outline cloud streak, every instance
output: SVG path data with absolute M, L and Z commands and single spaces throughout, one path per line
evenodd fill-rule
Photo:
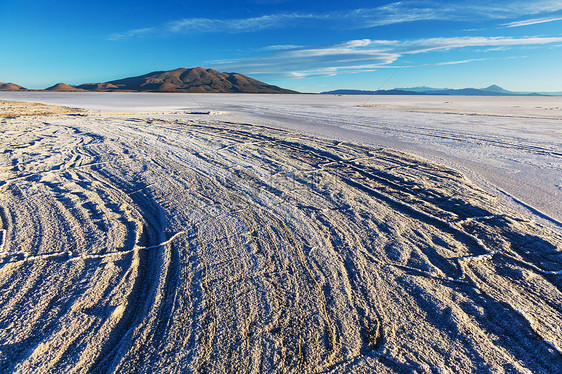
M 221 32 L 236 33 L 244 33 L 261 31 L 269 29 L 277 29 L 297 27 L 315 27 L 343 29 L 362 29 L 388 25 L 420 21 L 437 20 L 459 21 L 504 20 L 544 13 L 550 13 L 562 10 L 562 2 L 556 0 L 530 1 L 502 1 L 493 3 L 468 1 L 456 2 L 447 5 L 430 1 L 400 1 L 373 8 L 364 8 L 346 11 L 340 11 L 324 13 L 285 13 L 265 15 L 257 17 L 228 19 L 202 18 L 185 18 L 171 21 L 159 26 L 135 29 L 111 34 L 107 39 L 114 40 L 141 37 L 151 34 L 170 35 L 192 33 L 217 33 Z M 509 27 L 518 26 L 518 21 L 504 25 L 514 25 Z M 520 21 L 522 27 L 525 21 Z
M 292 49 L 301 48 L 304 46 L 296 45 L 269 45 L 271 46 L 262 47 L 261 50 L 266 51 L 272 51 L 285 50 Z
M 281 78 L 303 78 L 313 76 L 328 76 L 342 73 L 371 71 L 377 69 L 390 67 L 402 57 L 436 51 L 447 51 L 453 49 L 476 47 L 499 47 L 534 46 L 561 43 L 562 37 L 531 37 L 521 38 L 499 37 L 453 37 L 451 38 L 430 38 L 404 41 L 392 40 L 373 40 L 369 39 L 353 40 L 328 46 L 301 48 L 282 50 L 256 57 L 217 65 L 217 69 L 233 70 L 255 75 L 264 74 L 271 75 Z M 457 61 L 435 63 L 435 65 L 448 65 L 473 62 L 485 60 L 480 58 L 474 58 Z
M 108 40 L 120 40 L 134 38 L 138 38 L 143 37 L 156 31 L 156 29 L 154 28 L 148 27 L 150 28 L 144 28 L 134 29 L 120 33 L 115 33 L 111 34 L 108 38 Z
M 442 62 L 434 64 L 438 66 L 451 65 L 463 64 L 478 61 L 484 61 L 488 59 L 480 58 L 478 59 L 470 59 L 455 61 Z
M 289 26 L 303 20 L 316 20 L 321 18 L 321 15 L 290 13 L 292 14 L 284 14 L 266 15 L 258 17 L 238 19 L 224 19 L 198 18 L 186 18 L 168 22 L 161 30 L 171 33 L 196 33 L 227 32 L 238 33 L 259 31 L 267 29 L 280 28 Z
M 562 17 L 549 17 L 545 18 L 541 18 L 531 19 L 520 21 L 512 22 L 504 24 L 502 25 L 510 28 L 513 27 L 519 27 L 532 25 L 551 22 L 558 21 L 562 20 Z

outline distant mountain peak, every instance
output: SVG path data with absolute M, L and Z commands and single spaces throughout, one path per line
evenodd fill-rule
M 64 83 L 58 83 L 50 87 L 46 88 L 46 90 L 51 91 L 61 91 L 65 92 L 78 91 L 83 91 L 82 89 L 74 87 Z
M 512 92 L 507 90 L 497 85 L 493 84 L 485 88 L 483 88 L 483 90 L 492 92 L 501 93 L 507 93 Z
M 182 92 L 205 93 L 295 93 L 295 91 L 285 89 L 262 82 L 238 73 L 222 73 L 212 69 L 206 69 L 202 67 L 197 67 L 193 68 L 179 68 L 167 71 L 155 71 L 144 75 L 126 78 L 98 84 L 93 83 L 80 85 L 79 88 L 94 91 L 137 91 L 160 92 Z

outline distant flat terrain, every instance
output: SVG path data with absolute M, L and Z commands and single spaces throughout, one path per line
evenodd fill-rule
M 289 373 L 404 372 L 475 372 L 482 371 L 548 373 L 558 370 L 562 357 L 562 236 L 554 218 L 541 224 L 451 167 L 385 147 L 327 138 L 326 129 L 338 130 L 331 138 L 365 134 L 370 108 L 322 102 L 305 104 L 255 96 L 252 107 L 247 96 L 195 96 L 196 106 L 188 96 L 126 96 L 79 94 L 43 96 L 41 102 L 83 108 L 79 116 L 51 108 L 50 115 L 22 116 L 13 113 L 0 119 L 0 348 L 0 372 L 162 372 L 285 372 Z M 532 147 L 519 147 L 526 142 L 513 135 L 498 146 L 491 137 L 452 139 L 441 130 L 436 146 L 452 142 L 462 151 L 472 143 L 477 156 L 487 147 L 501 154 L 507 143 L 515 165 L 524 156 L 531 168 L 545 158 L 556 160 L 556 148 L 548 154 L 549 140 L 521 127 L 514 134 L 531 133 Z M 379 132 L 392 132 L 397 111 L 378 113 Z M 436 125 L 409 134 L 423 147 L 428 133 L 436 134 Z M 553 119 L 529 119 L 544 134 Z M 333 126 L 336 111 L 348 114 L 348 123 Z M 494 117 L 497 127 L 487 134 L 507 132 L 507 125 Z M 217 115 L 189 114 L 205 108 L 226 113 Z M 284 128 L 290 119 L 303 118 L 294 131 Z M 455 117 L 439 119 L 491 118 L 487 116 Z

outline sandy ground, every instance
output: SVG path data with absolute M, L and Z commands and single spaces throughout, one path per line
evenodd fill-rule
M 562 235 L 558 229 L 532 220 L 453 169 L 415 156 L 385 148 L 309 136 L 284 129 L 227 121 L 219 115 L 110 115 L 106 113 L 64 114 L 45 116 L 8 116 L 0 119 L 0 357 L 1 372 L 165 372 L 284 372 L 288 373 L 405 372 L 493 372 L 556 373 L 562 362 Z
M 59 114 L 80 113 L 84 111 L 78 109 L 38 103 L 34 103 L 14 101 L 0 100 L 0 118 L 8 117 L 27 116 L 42 116 Z

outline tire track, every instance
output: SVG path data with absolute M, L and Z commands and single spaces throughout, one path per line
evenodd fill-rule
M 7 333 L 0 334 L 0 368 L 5 371 L 116 372 L 352 372 L 380 366 L 396 370 L 424 370 L 429 367 L 456 368 L 465 373 L 509 364 L 515 371 L 547 371 L 557 367 L 561 342 L 551 328 L 562 315 L 551 307 L 560 303 L 561 235 L 516 216 L 454 170 L 394 151 L 308 137 L 280 130 L 230 122 L 124 118 L 59 118 L 46 121 L 7 119 L 1 139 L 18 151 L 3 155 L 2 164 L 11 165 L 0 193 L 1 204 L 0 251 L 5 261 L 0 269 L 0 325 Z M 500 294 L 502 288 L 518 291 Z

